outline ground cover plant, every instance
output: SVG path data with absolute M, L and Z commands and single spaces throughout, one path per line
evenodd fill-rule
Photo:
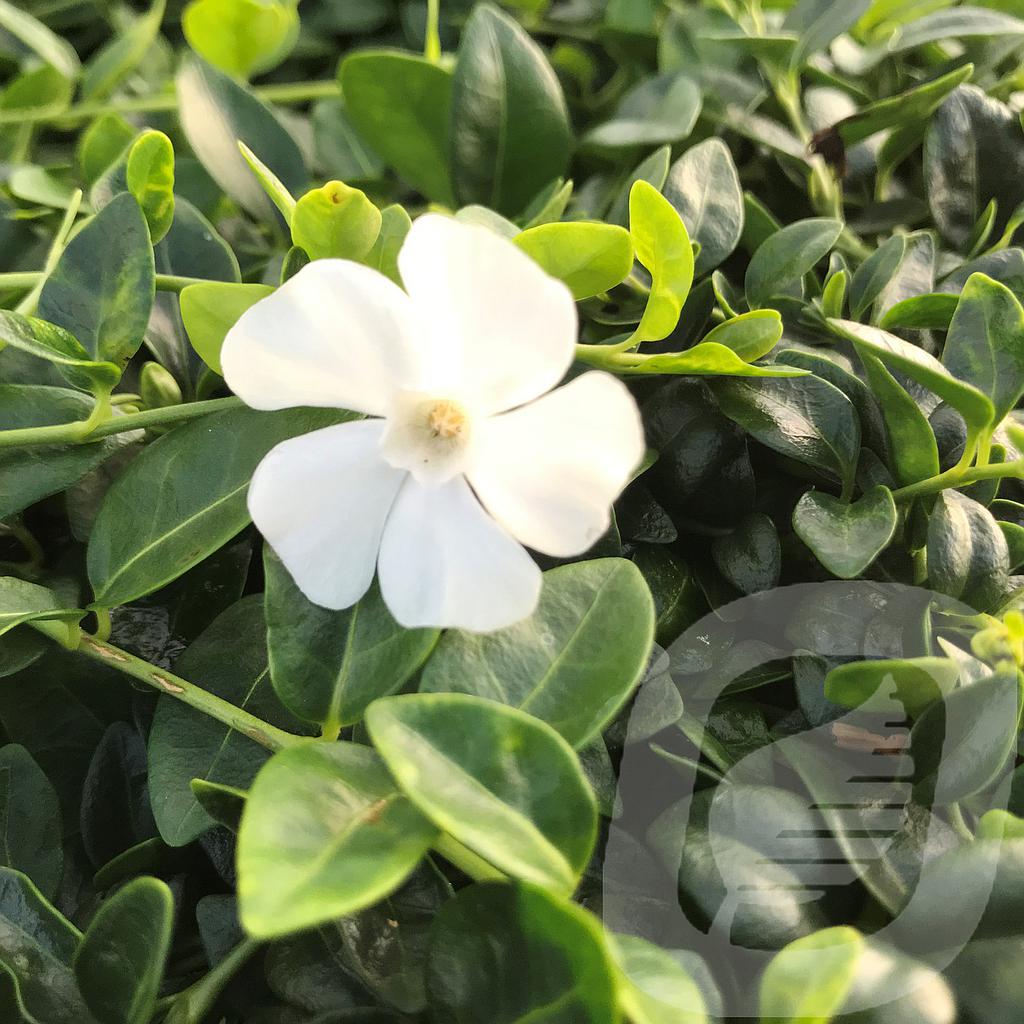
M 1018 1024 L 1024 1005 L 1024 778 L 1017 767 L 1024 640 L 1024 192 L 1024 5 L 1012 0 L 704 0 L 444 0 L 0 1 L 0 1020 L 33 1024 L 569 1024 L 842 1021 L 859 1024 Z

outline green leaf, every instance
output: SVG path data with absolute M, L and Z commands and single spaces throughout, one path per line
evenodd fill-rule
M 733 253 L 742 234 L 744 219 L 743 195 L 734 161 L 728 148 L 719 138 L 712 138 L 692 147 L 670 166 L 663 190 L 666 199 L 675 207 L 687 228 L 690 238 L 701 247 L 696 259 L 696 274 L 702 275 L 716 268 Z
M 733 531 L 725 536 L 715 538 L 711 545 L 711 554 L 717 568 L 728 581 L 742 593 L 751 594 L 768 590 L 777 585 L 781 571 L 782 551 L 777 531 L 771 519 L 763 513 L 752 513 L 741 521 Z
M 78 56 L 73 46 L 66 40 L 52 31 L 28 11 L 12 4 L 5 0 L 0 0 L 0 27 L 68 79 L 73 80 L 77 77 L 80 65 Z
M 815 376 L 808 375 L 787 380 L 766 379 L 753 382 L 734 379 L 715 382 L 715 396 L 721 411 L 763 444 L 788 457 L 829 472 L 848 486 L 852 485 L 860 448 L 860 423 L 852 403 L 837 387 Z
M 925 806 L 943 806 L 963 800 L 985 789 L 1013 763 L 1020 712 L 1020 692 L 1016 672 L 997 671 L 994 675 L 951 691 L 944 699 L 932 703 L 916 721 L 911 731 L 910 746 L 913 757 L 915 798 Z
M 1014 294 L 1004 285 L 980 273 L 971 275 L 964 287 L 951 322 L 942 357 L 943 364 L 954 376 L 971 384 L 990 397 L 995 408 L 994 423 L 1000 423 L 1017 404 L 1024 392 L 1024 309 Z
M 916 658 L 894 659 L 880 659 L 847 663 L 833 668 L 825 677 L 824 690 L 827 700 L 843 707 L 851 708 L 866 707 L 869 711 L 877 704 L 878 710 L 885 712 L 891 709 L 894 696 L 912 717 L 917 717 L 928 707 L 937 701 L 941 702 L 958 685 L 959 669 L 955 661 L 947 658 L 926 656 Z
M 609 223 L 627 227 L 629 216 L 629 196 L 635 181 L 645 180 L 660 192 L 666 183 L 671 155 L 671 147 L 662 145 L 642 161 L 631 171 L 613 199 L 604 219 Z
M 631 935 L 606 935 L 611 956 L 618 968 L 618 1003 L 633 1024 L 707 1024 L 708 1018 L 700 989 L 686 970 L 672 954 L 645 940 Z
M 378 270 L 397 284 L 402 285 L 397 259 L 398 254 L 411 227 L 411 219 L 403 207 L 397 204 L 391 204 L 381 211 L 382 220 L 379 234 L 373 246 L 363 261 L 366 265 Z
M 81 99 L 86 100 L 100 100 L 110 95 L 122 80 L 139 66 L 158 36 L 166 5 L 166 0 L 153 0 L 152 5 L 146 13 L 133 19 L 127 27 L 113 34 L 112 38 L 91 58 L 84 72 L 81 89 Z
M 378 182 L 385 177 L 386 166 L 377 153 L 371 149 L 356 129 L 340 97 L 340 84 L 339 97 L 319 100 L 313 107 L 312 115 L 313 141 L 318 165 L 330 176 L 348 182 Z
M 769 353 L 782 337 L 783 331 L 782 317 L 776 310 L 755 310 L 729 319 L 712 329 L 704 338 L 702 344 L 720 344 L 732 350 L 745 361 L 751 362 Z
M 770 236 L 754 253 L 747 270 L 745 280 L 745 292 L 751 308 L 759 308 L 768 304 L 771 299 L 797 284 L 834 246 L 842 230 L 842 222 L 823 218 L 816 218 L 796 222 L 781 229 Z
M 0 866 L 0 976 L 6 971 L 12 981 L 18 1008 L 27 1020 L 47 1024 L 98 1024 L 87 1009 L 78 990 L 72 968 L 72 961 L 80 939 L 78 930 L 42 897 L 39 891 L 24 874 Z
M 270 203 L 235 143 L 235 139 L 248 146 L 293 195 L 304 190 L 309 179 L 299 147 L 267 105 L 233 79 L 200 60 L 185 59 L 176 79 L 181 124 L 190 145 L 208 173 L 226 193 L 257 217 L 266 218 L 273 215 Z
M 884 331 L 849 321 L 830 320 L 829 324 L 841 334 L 853 342 L 858 351 L 865 350 L 888 366 L 892 367 L 924 386 L 960 412 L 969 428 L 981 432 L 992 422 L 994 409 L 991 401 L 974 386 L 956 379 L 939 361 L 920 348 Z
M 382 222 L 381 212 L 362 191 L 350 187 L 339 181 L 332 181 L 319 188 L 311 190 L 299 199 L 292 213 L 291 230 L 293 243 L 305 250 L 311 259 L 338 258 L 361 261 L 371 249 L 379 234 Z
M 114 198 L 70 242 L 42 289 L 38 307 L 39 317 L 63 328 L 76 337 L 91 358 L 124 366 L 141 345 L 155 297 L 155 266 L 147 222 L 133 195 L 123 194 Z
M 859 932 L 849 927 L 836 927 L 820 931 L 790 943 L 774 956 L 762 976 L 760 991 L 760 1005 L 761 1019 L 764 1024 L 828 1024 L 841 1009 L 855 981 L 858 964 L 864 951 L 864 940 Z
M 394 51 L 364 51 L 346 55 L 339 68 L 339 77 L 348 116 L 361 137 L 397 174 L 428 199 L 449 206 L 455 204 L 448 166 L 448 130 L 452 96 L 452 71 L 415 55 Z
M 437 641 L 438 630 L 404 630 L 394 619 L 384 603 L 376 582 L 360 601 L 343 611 L 330 611 L 311 603 L 302 593 L 268 544 L 264 551 L 268 653 L 272 683 L 283 704 L 299 718 L 321 724 L 328 735 L 360 720 L 371 701 L 399 690 L 427 658 Z
M 170 140 L 164 133 L 152 130 L 143 133 L 133 144 L 128 154 L 126 173 L 127 187 L 138 203 L 146 219 L 152 244 L 156 244 L 168 233 L 174 218 L 174 151 Z
M 636 364 L 616 369 L 629 374 L 667 374 L 693 376 L 728 376 L 758 378 L 794 378 L 808 375 L 805 370 L 788 366 L 762 366 L 748 363 L 730 347 L 715 341 L 705 341 L 682 352 L 640 357 Z
M 615 1013 L 616 979 L 599 922 L 582 908 L 534 886 L 486 884 L 467 887 L 441 909 L 432 930 L 431 956 L 427 966 L 427 992 L 433 1018 L 450 1024 L 547 1024 L 609 1024 L 618 1019 Z
M 938 495 L 928 523 L 927 546 L 928 581 L 930 586 L 939 592 L 961 600 L 980 611 L 988 611 L 1000 598 L 1005 588 L 1009 569 L 1009 554 L 1005 537 L 989 511 L 982 505 L 956 490 L 945 490 Z
M 933 11 L 913 20 L 901 29 L 889 42 L 888 49 L 892 52 L 900 52 L 942 40 L 991 36 L 1005 37 L 1024 36 L 1024 21 L 997 10 L 991 10 L 981 6 L 964 5 L 946 10 Z
M 245 790 L 270 754 L 252 738 L 237 732 L 168 695 L 160 696 L 149 738 L 149 783 L 154 817 L 163 840 L 171 847 L 185 846 L 216 823 L 196 801 L 190 783 L 195 778 Z M 280 704 L 269 681 L 262 598 L 251 594 L 220 614 L 174 664 L 179 675 L 271 724 L 294 729 L 295 724 Z
M 573 750 L 550 726 L 517 709 L 466 694 L 419 694 L 382 698 L 368 708 L 366 722 L 371 738 L 403 792 L 438 827 L 500 870 L 559 892 L 572 892 L 593 850 L 596 833 L 596 804 Z M 549 799 L 557 791 L 558 801 Z
M 171 942 L 174 911 L 174 902 L 170 888 L 157 878 L 143 877 L 131 881 L 103 903 L 91 921 L 75 955 L 74 969 L 83 998 L 100 1024 L 148 1024 L 153 1015 Z
M 100 115 L 81 135 L 76 149 L 76 159 L 84 185 L 91 186 L 123 156 L 136 136 L 136 129 L 120 114 L 110 112 Z
M 289 187 L 285 185 L 273 170 L 264 163 L 243 141 L 238 140 L 238 150 L 265 194 L 278 209 L 285 221 L 289 226 L 296 205 L 296 201 Z
M 303 745 L 277 753 L 261 771 L 251 789 L 243 815 L 238 848 L 239 904 L 242 923 L 250 934 L 262 938 L 273 938 L 330 921 L 372 906 L 396 889 L 413 871 L 437 837 L 437 830 L 397 788 L 379 759 L 369 748 L 347 743 Z
M 206 61 L 225 72 L 247 78 L 254 73 L 269 70 L 285 59 L 297 40 L 299 32 L 299 18 L 296 5 L 278 0 L 192 0 L 182 13 L 182 28 L 189 45 Z
M 54 592 L 44 587 L 10 576 L 0 576 L 0 636 L 23 623 L 43 619 L 66 618 L 80 619 L 82 613 L 70 610 L 62 603 Z
M 957 307 L 959 295 L 947 293 L 930 293 L 911 297 L 896 303 L 888 309 L 878 322 L 879 327 L 886 329 L 947 330 Z
M 88 545 L 88 569 L 97 604 L 113 607 L 159 589 L 205 558 L 249 524 L 245 493 L 256 466 L 274 445 L 290 437 L 345 420 L 352 415 L 334 410 L 289 409 L 270 413 L 239 409 L 219 413 L 177 428 L 148 447 L 111 486 L 100 509 Z
M 12 347 L 55 364 L 69 383 L 84 390 L 93 390 L 100 394 L 109 393 L 121 378 L 121 368 L 109 362 L 95 361 L 74 336 L 62 327 L 35 318 L 22 316 L 12 311 L 0 310 L 0 344 Z M 87 403 L 83 419 L 87 418 L 93 403 Z M 66 410 L 70 410 L 70 399 L 60 402 Z M 55 422 L 69 422 L 71 416 L 67 420 L 59 419 Z M 59 389 L 48 389 L 53 393 Z
M 974 71 L 974 65 L 966 64 L 932 80 L 897 95 L 878 100 L 860 108 L 856 113 L 844 118 L 832 127 L 832 131 L 838 134 L 845 145 L 852 146 L 884 130 L 926 121 L 953 90 L 970 79 Z
M 829 572 L 841 579 L 852 579 L 860 575 L 890 543 L 897 527 L 897 511 L 889 488 L 877 484 L 855 502 L 846 503 L 824 492 L 809 491 L 801 497 L 793 512 L 793 526 L 796 533 Z
M 926 193 L 934 222 L 945 237 L 958 248 L 966 243 L 984 209 L 993 198 L 998 202 L 998 215 L 992 229 L 997 237 L 1002 233 L 1009 217 L 1024 197 L 1024 139 L 1017 116 L 1011 109 L 972 85 L 961 85 L 948 96 L 931 119 L 924 142 L 924 166 Z
M 180 312 L 189 341 L 204 363 L 217 373 L 222 374 L 220 354 L 227 333 L 247 310 L 274 291 L 272 287 L 260 284 L 242 284 L 230 282 L 203 282 L 187 286 L 180 294 Z
M 40 767 L 24 747 L 13 743 L 0 748 L 0 866 L 24 873 L 38 888 L 44 897 L 52 899 L 55 895 L 63 873 L 64 859 L 62 840 L 60 807 L 55 790 Z
M 544 186 L 565 173 L 573 142 L 565 100 L 558 80 L 542 50 L 511 17 L 486 2 L 474 8 L 463 30 L 452 85 L 450 135 L 451 173 L 457 195 L 461 203 L 480 203 L 508 216 L 518 215 Z
M 688 137 L 692 131 L 701 110 L 702 102 L 701 91 L 696 81 L 687 74 L 669 72 L 647 79 L 629 91 L 617 105 L 611 118 L 588 132 L 583 141 L 587 147 L 615 150 L 676 143 Z
M 860 319 L 870 308 L 896 274 L 903 262 L 906 250 L 906 237 L 902 235 L 895 235 L 887 240 L 862 263 L 852 277 L 849 294 L 851 313 L 854 319 Z
M 796 68 L 806 62 L 808 58 L 826 49 L 837 37 L 851 28 L 872 5 L 872 0 L 852 0 L 839 4 L 829 0 L 799 0 L 788 11 L 782 25 L 782 30 L 797 36 L 800 40 L 789 62 Z
M 217 823 L 224 826 L 237 834 L 248 793 L 238 788 L 197 778 L 191 780 L 190 787 L 194 796 L 202 809 Z
M 548 723 L 576 748 L 595 737 L 619 711 L 644 674 L 653 640 L 654 612 L 650 594 L 639 570 L 625 559 L 608 558 L 561 566 L 546 572 L 540 601 L 534 614 L 514 626 L 486 635 L 451 630 L 446 632 L 422 674 L 421 692 L 458 692 L 484 697 L 530 713 Z
M 593 222 L 554 222 L 533 227 L 516 235 L 513 241 L 547 272 L 565 283 L 578 300 L 608 291 L 627 277 L 633 266 L 633 243 L 629 232 L 618 226 Z
M 630 230 L 638 261 L 652 274 L 652 285 L 644 313 L 635 333 L 636 341 L 655 341 L 667 337 L 675 328 L 693 281 L 694 271 L 694 255 L 687 229 L 678 212 L 655 188 L 645 181 L 639 179 L 632 187 L 629 200 Z

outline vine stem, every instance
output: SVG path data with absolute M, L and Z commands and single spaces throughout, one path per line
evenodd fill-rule
M 208 400 L 114 416 L 97 423 L 86 420 L 63 424 L 5 430 L 0 431 L 0 449 L 46 445 L 91 443 L 108 436 L 156 426 L 161 426 L 186 421 L 224 410 L 242 407 L 244 403 L 239 398 L 233 397 Z
M 205 976 L 193 985 L 163 1002 L 171 1007 L 164 1024 L 201 1024 L 228 983 L 260 947 L 261 943 L 246 937 Z
M 936 493 L 948 488 L 966 486 L 984 480 L 1012 477 L 1024 480 L 1024 459 L 1003 463 L 994 463 L 967 469 L 958 466 L 925 480 L 896 489 L 891 493 L 895 502 L 906 502 L 924 495 Z
M 25 290 L 37 288 L 44 282 L 53 268 L 51 267 L 42 271 L 33 271 L 0 273 L 0 290 Z M 193 284 L 210 283 L 207 279 L 165 274 L 155 274 L 156 291 L 179 293 L 185 288 Z
M 134 97 L 114 102 L 105 101 L 80 103 L 69 107 L 62 111 L 49 110 L 0 112 L 0 126 L 16 124 L 47 124 L 69 125 L 94 118 L 108 112 L 121 114 L 166 112 L 176 110 L 178 106 L 177 93 L 161 93 L 148 96 Z M 264 101 L 283 104 L 296 104 L 318 99 L 335 97 L 341 94 L 337 81 L 330 79 L 264 85 L 254 89 L 254 94 Z
M 272 725 L 194 684 L 75 627 L 53 620 L 34 620 L 28 624 L 68 649 L 111 667 L 141 682 L 190 706 L 273 751 L 308 742 L 308 738 L 293 734 Z

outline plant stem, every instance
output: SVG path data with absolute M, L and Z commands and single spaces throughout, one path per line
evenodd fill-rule
M 487 862 L 448 834 L 442 834 L 441 838 L 434 844 L 434 850 L 450 863 L 461 870 L 465 874 L 476 881 L 507 881 L 508 876 Z
M 189 420 L 224 410 L 243 407 L 242 401 L 235 396 L 208 400 L 111 417 L 96 425 L 90 425 L 88 420 L 47 426 L 11 429 L 0 431 L 0 449 L 6 448 L 61 444 L 91 443 L 108 436 L 155 426 L 160 426 Z
M 113 645 L 79 630 L 77 637 L 67 641 L 68 625 L 50 620 L 35 620 L 29 623 L 32 627 L 72 650 L 118 670 L 145 684 L 190 706 L 273 751 L 308 741 L 307 739 L 280 729 L 198 686 Z
M 63 252 L 80 207 L 83 196 L 82 190 L 77 190 L 72 196 L 65 214 L 50 246 L 44 266 L 30 290 L 16 307 L 15 312 L 27 316 L 35 315 L 40 295 L 47 279 L 57 265 Z
M 62 111 L 48 110 L 22 110 L 0 111 L 0 126 L 15 124 L 53 124 L 69 128 L 82 121 L 87 121 L 107 112 L 125 114 L 175 111 L 179 105 L 176 93 L 161 93 L 147 96 L 133 97 L 116 101 L 102 101 L 79 103 Z M 266 85 L 254 88 L 255 95 L 267 102 L 285 104 L 296 104 L 318 99 L 339 96 L 339 84 L 332 79 Z
M 440 0 L 427 0 L 427 15 L 425 35 L 424 54 L 425 59 L 435 64 L 439 62 L 442 53 L 439 32 Z
M 45 271 L 38 271 L 0 273 L 0 290 L 25 290 L 41 287 L 52 268 L 48 267 Z M 194 284 L 209 283 L 207 279 L 165 274 L 155 274 L 156 290 L 161 291 L 179 293 L 185 288 Z M 25 312 L 19 308 L 19 312 Z
M 238 971 L 260 947 L 260 942 L 246 937 L 205 976 L 193 985 L 169 999 L 171 1008 L 164 1024 L 201 1024 L 226 986 Z
M 958 466 L 925 480 L 902 487 L 892 492 L 893 499 L 897 502 L 906 502 L 923 495 L 937 493 L 947 488 L 965 486 L 984 480 L 1008 477 L 1024 478 L 1024 459 L 1003 463 L 998 463 L 968 468 Z
M 974 841 L 976 837 L 967 824 L 959 804 L 954 802 L 949 805 L 948 810 L 949 823 L 962 838 L 970 842 Z

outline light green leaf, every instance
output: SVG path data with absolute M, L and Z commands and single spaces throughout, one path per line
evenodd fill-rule
M 310 191 L 300 198 L 293 209 L 290 224 L 293 244 L 302 247 L 311 259 L 338 258 L 359 261 L 368 254 L 380 232 L 382 221 L 381 212 L 361 190 L 352 188 L 339 181 L 332 181 L 319 188 Z
M 608 934 L 606 938 L 612 959 L 618 966 L 618 1003 L 633 1024 L 705 1024 L 708 1020 L 704 999 L 698 986 L 685 969 L 671 953 L 639 937 Z
M 437 837 L 437 830 L 399 791 L 380 760 L 369 748 L 348 743 L 305 745 L 280 752 L 267 763 L 254 782 L 243 814 L 238 846 L 239 904 L 242 921 L 249 934 L 270 939 L 331 921 L 374 905 L 397 888 L 411 873 Z
M 274 288 L 259 284 L 241 284 L 230 282 L 204 282 L 187 286 L 180 294 L 180 307 L 181 315 L 190 343 L 206 364 L 218 374 L 222 374 L 220 354 L 226 335 L 245 311 L 273 292 Z
M 435 825 L 491 864 L 510 875 L 567 894 L 573 891 L 593 849 L 596 835 L 597 806 L 572 748 L 550 726 L 516 709 L 466 694 L 423 693 L 383 698 L 370 705 L 365 718 L 370 737 L 402 790 Z M 557 791 L 558 801 L 549 799 Z
M 552 276 L 564 282 L 578 300 L 608 291 L 627 277 L 633 266 L 633 244 L 629 232 L 619 226 L 590 222 L 555 222 L 530 228 L 514 237 L 514 242 Z
M 189 45 L 208 62 L 225 72 L 247 78 L 254 73 L 270 70 L 286 58 L 298 39 L 299 18 L 296 4 L 279 0 L 192 0 L 182 13 L 182 28 Z
M 635 333 L 636 341 L 655 341 L 667 337 L 676 327 L 682 307 L 690 291 L 694 274 L 694 255 L 687 229 L 676 209 L 652 186 L 644 180 L 637 180 L 632 187 L 629 200 L 630 230 L 638 260 L 652 274 L 652 285 L 646 308 Z
M 704 338 L 702 344 L 720 344 L 730 349 L 746 362 L 751 362 L 769 353 L 782 337 L 783 331 L 782 317 L 776 310 L 754 310 L 729 319 L 712 329 Z
M 140 135 L 129 151 L 126 172 L 126 184 L 146 217 L 152 244 L 157 244 L 167 233 L 171 226 L 174 216 L 174 151 L 170 140 L 164 133 L 151 130 Z
M 959 668 L 956 662 L 947 658 L 925 656 L 915 658 L 857 661 L 837 666 L 829 671 L 824 681 L 824 694 L 829 701 L 846 708 L 866 707 L 870 711 L 875 705 L 881 712 L 889 709 L 895 696 L 910 715 L 916 717 L 934 702 L 943 700 L 956 687 L 959 677 Z

